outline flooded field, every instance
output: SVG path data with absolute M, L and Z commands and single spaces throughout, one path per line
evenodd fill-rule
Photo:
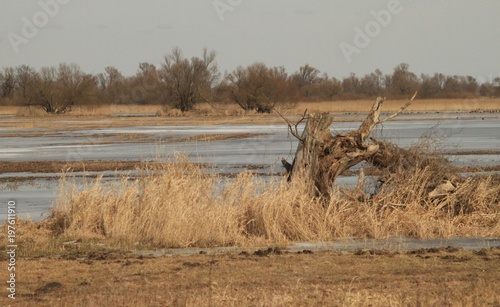
M 225 124 L 221 125 L 173 126 L 132 126 L 113 128 L 63 131 L 51 129 L 0 129 L 0 162 L 19 162 L 42 161 L 50 163 L 84 161 L 154 161 L 171 157 L 177 153 L 185 154 L 194 162 L 212 165 L 216 172 L 226 174 L 237 173 L 245 169 L 268 176 L 273 176 L 283 171 L 280 161 L 282 157 L 291 160 L 297 145 L 297 140 L 289 135 L 286 124 Z M 439 149 L 446 153 L 454 166 L 500 166 L 500 116 L 491 114 L 485 118 L 470 115 L 447 113 L 445 114 L 425 114 L 431 120 L 410 118 L 402 116 L 398 121 L 388 122 L 378 128 L 372 136 L 376 138 L 385 138 L 403 147 L 407 147 L 417 142 L 422 136 L 432 135 Z M 35 168 L 27 171 L 4 171 L 0 173 L 0 202 L 4 203 L 11 199 L 17 200 L 19 213 L 22 218 L 30 217 L 34 220 L 40 220 L 46 217 L 58 193 L 58 179 L 61 173 L 39 171 Z M 104 172 L 81 171 L 69 175 L 79 180 L 84 176 L 90 178 L 102 174 L 110 180 L 122 174 L 135 174 L 130 170 L 115 171 L 111 169 Z M 339 133 L 355 129 L 360 125 L 358 121 L 333 123 L 332 132 Z M 339 184 L 349 185 L 356 183 L 356 178 L 351 176 L 339 178 Z M 6 214 L 0 213 L 0 222 L 5 222 Z M 12 121 L 16 119 L 6 118 L 0 121 Z

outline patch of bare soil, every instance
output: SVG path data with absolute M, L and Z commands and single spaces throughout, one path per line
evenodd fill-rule
M 62 132 L 52 131 L 47 131 L 41 132 L 43 131 L 38 132 L 28 131 L 22 131 L 24 132 L 10 133 L 0 133 L 0 138 L 11 137 L 27 137 L 25 138 L 32 137 L 37 137 L 48 136 L 53 137 L 58 136 L 56 137 L 61 137 Z
M 390 306 L 498 306 L 500 299 L 498 284 L 500 277 L 500 249 L 484 249 L 476 251 L 443 248 L 439 249 L 425 249 L 406 253 L 371 250 L 350 253 L 302 251 L 298 253 L 290 253 L 277 249 L 270 249 L 236 255 L 200 255 L 152 258 L 123 252 L 109 251 L 79 253 L 75 251 L 55 258 L 20 259 L 17 269 L 16 306 L 233 306 Z M 13 304 L 4 289 L 0 301 L 1 305 Z M 2 260 L 0 267 L 7 267 L 7 262 Z
M 0 173 L 17 173 L 21 172 L 44 173 L 74 172 L 93 171 L 120 170 L 133 170 L 145 163 L 140 161 L 108 161 L 97 160 L 93 161 L 78 161 L 74 162 L 62 161 L 36 161 L 10 162 L 0 161 Z

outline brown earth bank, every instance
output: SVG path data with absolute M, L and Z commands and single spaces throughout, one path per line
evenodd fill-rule
M 29 172 L 30 173 L 62 173 L 70 175 L 73 172 L 93 172 L 138 170 L 142 169 L 146 166 L 161 163 L 157 161 L 143 161 L 135 160 L 117 161 L 95 160 L 90 160 L 86 161 L 32 161 L 12 162 L 0 161 L 0 174 Z M 454 172 L 463 172 L 478 173 L 485 172 L 500 171 L 500 165 L 490 165 L 492 166 L 474 167 L 470 166 L 456 167 L 452 167 Z M 34 180 L 41 177 L 14 177 L 8 177 L 0 178 L 0 182 L 18 182 Z M 261 169 L 265 167 L 264 165 L 234 165 L 233 168 L 240 168 L 248 170 Z M 373 167 L 369 167 L 364 170 L 366 175 L 373 176 L 380 175 L 380 171 Z M 474 155 L 500 155 L 500 152 L 475 152 Z M 341 175 L 348 176 L 356 175 L 358 173 L 347 170 Z M 47 176 L 46 179 L 59 179 L 60 177 Z M 451 153 L 454 155 L 464 155 L 467 153 Z M 221 173 L 221 175 L 235 175 L 233 174 L 227 174 Z
M 10 162 L 0 161 L 0 173 L 17 173 L 21 172 L 44 173 L 74 172 L 95 171 L 118 170 L 133 170 L 144 162 L 138 161 L 102 161 L 99 160 L 95 161 L 78 161 L 74 162 L 62 161 L 34 161 Z
M 202 255 L 161 257 L 157 258 L 118 251 L 105 250 L 83 251 L 76 249 L 62 251 L 58 257 L 30 258 L 18 258 L 16 269 L 16 300 L 9 299 L 5 287 L 1 290 L 0 305 L 5 306 L 346 306 L 500 306 L 500 294 L 498 284 L 500 277 L 500 249 L 494 248 L 469 251 L 458 248 L 423 249 L 407 252 L 393 252 L 381 250 L 362 250 L 352 253 L 302 251 L 298 253 L 289 253 L 275 248 L 232 255 Z M 0 261 L 0 267 L 7 268 L 7 261 Z

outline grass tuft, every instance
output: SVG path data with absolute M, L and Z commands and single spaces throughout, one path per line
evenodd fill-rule
M 355 192 L 351 189 L 334 189 L 329 202 L 309 196 L 303 183 L 299 180 L 289 183 L 283 179 L 274 179 L 270 182 L 245 172 L 232 179 L 224 178 L 207 170 L 204 166 L 190 163 L 186 158 L 179 157 L 174 161 L 151 164 L 142 170 L 142 175 L 135 179 L 124 177 L 120 182 L 104 183 L 100 177 L 81 190 L 67 179 L 62 181 L 62 192 L 50 217 L 45 223 L 54 235 L 75 238 L 106 239 L 131 245 L 162 247 L 186 247 L 191 246 L 206 247 L 239 245 L 244 246 L 259 243 L 283 244 L 299 241 L 329 241 L 350 237 L 367 238 L 381 238 L 404 236 L 419 238 L 489 236 L 500 236 L 500 180 L 498 176 L 452 177 L 441 168 L 415 165 L 397 170 L 384 177 L 385 181 L 375 195 L 358 200 L 348 196 Z

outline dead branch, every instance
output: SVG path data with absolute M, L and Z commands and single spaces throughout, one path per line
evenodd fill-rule
M 274 111 L 278 113 L 282 119 L 284 119 L 288 126 L 289 130 L 290 133 L 301 142 L 304 142 L 304 139 L 300 136 L 299 135 L 298 129 L 298 125 L 307 118 L 307 109 L 305 109 L 304 113 L 301 118 L 297 123 L 293 124 L 294 127 L 292 129 L 292 125 L 288 120 L 288 119 L 281 114 L 275 107 L 274 110 Z
M 406 104 L 402 106 L 399 111 L 386 118 L 382 120 L 379 120 L 379 123 L 383 123 L 396 117 L 412 104 L 413 101 L 417 95 L 418 91 L 417 93 L 416 91 L 412 98 L 405 103 Z

